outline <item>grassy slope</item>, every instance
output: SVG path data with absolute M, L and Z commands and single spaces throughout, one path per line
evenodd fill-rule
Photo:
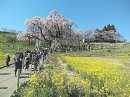
M 6 54 L 7 55 L 8 53 L 11 57 L 11 63 L 13 61 L 12 57 L 14 53 L 27 50 L 28 49 L 32 49 L 35 47 L 33 46 L 29 46 L 27 42 L 16 42 L 15 44 L 11 43 L 8 42 L 8 40 L 7 36 L 17 37 L 15 36 L 18 34 L 14 33 L 4 33 L 0 32 L 0 67 L 5 65 Z

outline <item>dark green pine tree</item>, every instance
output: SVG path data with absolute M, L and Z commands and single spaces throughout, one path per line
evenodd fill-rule
M 114 30 L 116 33 L 116 29 L 114 25 L 111 25 L 111 30 Z
M 109 25 L 111 24 L 107 25 L 107 31 L 110 31 L 111 29 L 111 25 Z
M 104 31 L 108 31 L 106 26 L 103 26 L 105 27 L 101 30 Z

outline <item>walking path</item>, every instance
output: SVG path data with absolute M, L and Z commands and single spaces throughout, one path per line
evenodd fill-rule
M 0 70 L 0 97 L 10 97 L 13 93 L 16 89 L 17 91 L 17 77 L 15 77 L 14 70 L 15 69 L 14 65 L 11 65 L 11 66 L 7 68 L 8 67 L 5 67 L 1 69 Z M 34 68 L 33 65 L 31 70 L 30 68 L 27 70 L 22 69 L 22 74 L 20 76 L 20 84 L 24 83 L 25 82 L 29 79 L 30 75 L 30 73 L 33 74 L 34 73 L 33 68 Z M 45 65 L 43 66 L 45 67 L 49 65 L 47 64 L 49 59 L 49 54 L 43 63 L 43 60 L 41 64 Z M 39 69 L 39 66 L 38 67 Z
M 13 94 L 12 93 L 16 90 L 17 84 L 17 77 L 15 77 L 14 72 L 14 65 L 12 65 L 8 68 L 7 67 L 0 69 L 0 97 L 11 97 L 9 96 Z M 20 76 L 20 84 L 28 80 L 28 79 L 30 75 L 30 71 L 28 70 L 29 71 L 25 70 L 27 71 L 23 70 L 22 69 L 22 74 Z
M 14 64 L 8 67 L 5 67 L 0 69 L 0 97 L 10 97 L 13 93 L 16 89 L 17 91 L 17 77 L 15 77 L 14 70 L 15 69 Z M 30 75 L 30 72 L 32 74 L 35 72 L 33 71 L 32 71 L 34 67 L 33 65 L 31 70 L 30 68 L 27 70 L 22 69 L 22 74 L 21 72 L 19 83 L 21 84 L 25 82 L 29 79 Z M 44 68 L 45 67 L 49 65 L 47 64 L 49 59 L 49 54 L 44 61 L 45 62 L 41 61 L 41 63 L 40 64 L 43 64 Z M 39 68 L 40 66 L 39 64 L 38 68 L 39 71 L 40 69 Z M 44 59 L 40 59 L 42 60 Z
M 73 76 L 79 76 L 79 74 L 75 73 L 77 72 L 67 70 L 67 64 L 64 64 L 60 58 L 57 59 L 57 63 L 59 66 L 60 71 L 61 70 L 65 70 L 70 77 Z

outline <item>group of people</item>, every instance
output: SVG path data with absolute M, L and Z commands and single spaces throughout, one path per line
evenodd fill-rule
M 34 65 L 34 70 L 37 71 L 38 64 L 39 66 L 41 63 L 41 66 L 38 67 L 41 68 L 43 62 L 47 57 L 49 49 L 48 51 L 47 47 L 46 49 L 37 49 L 33 51 L 29 50 L 28 50 L 25 52 L 19 52 L 15 53 L 13 57 L 14 61 L 15 68 L 14 72 L 15 70 L 15 77 L 17 73 L 18 68 L 19 70 L 20 68 L 20 74 L 22 71 L 22 69 L 28 70 L 30 65 Z M 7 54 L 6 61 L 6 65 L 8 68 L 10 60 L 10 56 L 8 55 Z

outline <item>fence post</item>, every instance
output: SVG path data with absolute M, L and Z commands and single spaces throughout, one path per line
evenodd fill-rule
M 38 71 L 40 71 L 40 61 L 39 59 L 38 67 Z
M 43 67 L 43 57 L 41 57 L 40 62 L 40 71 Z
M 32 70 L 32 65 L 31 63 L 30 70 L 30 76 L 31 78 Z
M 17 81 L 17 91 L 19 87 L 19 83 L 20 75 L 20 69 L 18 69 Z

